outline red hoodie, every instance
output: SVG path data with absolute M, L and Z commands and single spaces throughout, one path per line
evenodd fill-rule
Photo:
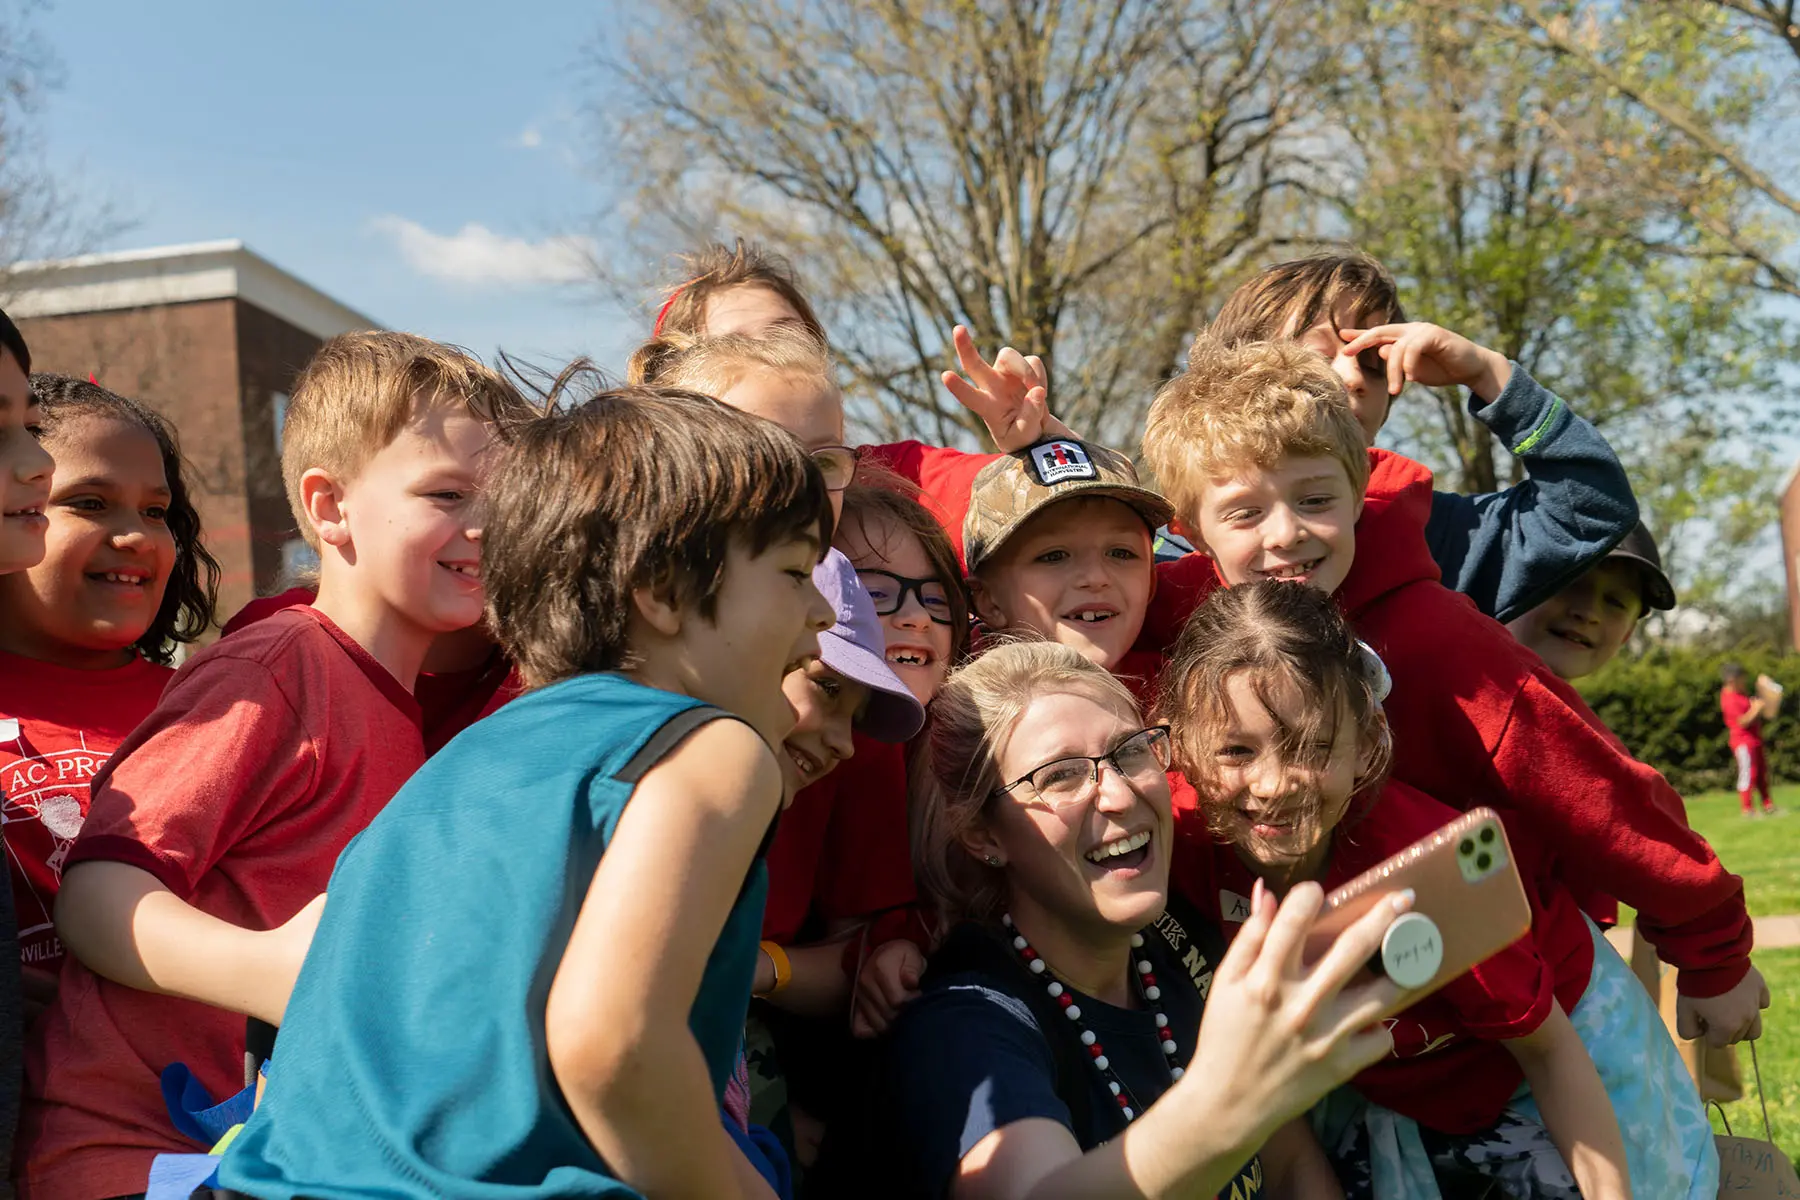
M 1747 973 L 1753 937 L 1740 878 L 1725 871 L 1707 843 L 1689 827 L 1682 799 L 1653 768 L 1636 761 L 1572 689 L 1466 598 L 1443 587 L 1423 534 L 1432 495 L 1430 472 L 1419 464 L 1382 450 L 1370 450 L 1372 473 L 1357 533 L 1356 562 L 1335 597 L 1357 631 L 1384 659 L 1395 684 L 1385 707 L 1394 732 L 1394 777 L 1460 809 L 1487 804 L 1504 814 L 1513 837 L 1548 854 L 1555 874 L 1578 895 L 1612 895 L 1638 909 L 1638 925 L 1664 960 L 1679 968 L 1678 989 L 1685 995 L 1708 998 L 1731 990 Z M 1211 590 L 1200 581 L 1212 563 L 1193 555 L 1177 564 L 1185 586 L 1171 605 L 1153 604 L 1139 647 L 1170 645 L 1190 609 Z

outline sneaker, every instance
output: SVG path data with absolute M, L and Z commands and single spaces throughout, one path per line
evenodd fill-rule
M 1765 815 L 1772 817 L 1786 816 L 1786 810 L 1780 807 L 1771 804 L 1764 807 L 1763 811 Z
M 1754 809 L 1743 809 L 1741 812 L 1742 817 L 1746 819 L 1760 819 L 1763 814 L 1760 810 Z

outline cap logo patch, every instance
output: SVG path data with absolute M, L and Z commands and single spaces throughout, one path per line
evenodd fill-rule
M 1090 480 L 1099 478 L 1099 473 L 1082 444 L 1068 440 L 1054 440 L 1033 446 L 1029 451 L 1033 469 L 1041 485 L 1048 486 L 1070 480 Z

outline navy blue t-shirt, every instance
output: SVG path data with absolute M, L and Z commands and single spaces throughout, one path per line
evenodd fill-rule
M 899 1140 L 897 1159 L 911 1163 L 919 1195 L 945 1197 L 958 1163 L 989 1133 L 1022 1119 L 1045 1118 L 1067 1126 L 1084 1152 L 1110 1140 L 1125 1128 L 1117 1103 L 1092 1062 L 1076 1062 L 1087 1099 L 1079 1122 L 1058 1093 L 1057 1060 L 1048 1036 L 1073 1037 L 1073 1030 L 1043 1031 L 1020 989 L 1041 985 L 1017 972 L 967 971 L 928 980 L 922 995 L 903 1009 L 892 1032 L 888 1063 L 890 1132 Z M 1223 944 L 1189 917 L 1166 914 L 1146 932 L 1146 949 L 1162 992 L 1161 1002 L 1184 1067 L 1195 1049 L 1204 1001 Z M 1136 1112 L 1142 1112 L 1172 1085 L 1152 1010 L 1119 1008 L 1075 992 L 1084 1027 L 1095 1033 Z M 1247 1200 L 1264 1195 L 1261 1162 L 1253 1157 L 1222 1196 L 1232 1200 Z

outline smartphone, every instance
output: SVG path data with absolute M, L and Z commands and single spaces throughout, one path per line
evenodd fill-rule
M 1416 896 L 1412 908 L 1396 921 L 1368 969 L 1393 978 L 1405 988 L 1382 1016 L 1388 1016 L 1407 1008 L 1530 932 L 1532 914 L 1500 816 L 1491 809 L 1477 807 L 1328 895 L 1307 941 L 1307 959 L 1317 961 L 1343 930 L 1385 898 L 1410 887 Z

